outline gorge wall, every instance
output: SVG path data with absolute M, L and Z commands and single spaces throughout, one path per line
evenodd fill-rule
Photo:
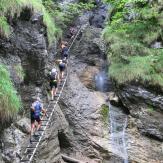
M 106 57 L 106 51 L 108 44 L 100 37 L 104 26 L 104 23 L 108 17 L 108 9 L 106 5 L 101 5 L 93 11 L 86 12 L 76 20 L 75 25 L 79 27 L 81 25 L 83 28 L 80 35 L 70 51 L 71 57 L 70 59 L 69 76 L 65 89 L 57 107 L 55 109 L 53 117 L 34 159 L 33 162 L 52 163 L 54 162 L 59 163 L 64 162 L 60 154 L 65 154 L 83 162 L 96 163 L 120 163 L 124 160 L 112 152 L 110 136 L 110 125 L 108 119 L 104 120 L 102 115 L 103 105 L 108 106 L 108 97 L 109 93 L 97 91 L 95 83 L 95 77 L 100 71 Z M 0 162 L 5 163 L 15 163 L 20 162 L 21 155 L 27 143 L 29 143 L 29 132 L 30 128 L 29 109 L 31 104 L 38 95 L 44 103 L 45 109 L 48 105 L 47 89 L 48 85 L 46 78 L 47 72 L 52 68 L 51 60 L 55 58 L 56 46 L 48 47 L 46 29 L 42 22 L 43 18 L 41 13 L 34 14 L 24 11 L 20 17 L 12 25 L 12 34 L 8 39 L 0 38 L 0 63 L 5 64 L 10 72 L 12 80 L 21 96 L 23 103 L 23 109 L 12 124 L 2 130 L 0 134 L 1 141 L 0 150 Z M 141 85 L 127 84 L 129 85 L 119 85 L 114 81 L 112 86 L 115 92 L 119 97 L 128 113 L 127 136 L 127 147 L 129 162 L 146 163 L 161 163 L 163 159 L 163 129 L 162 116 L 163 100 L 162 93 L 145 88 Z M 17 64 L 25 71 L 25 78 L 21 80 L 15 67 Z

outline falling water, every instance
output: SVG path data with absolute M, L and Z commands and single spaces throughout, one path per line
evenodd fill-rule
M 101 60 L 101 64 L 100 71 L 99 73 L 95 75 L 95 87 L 97 91 L 106 92 L 112 91 L 112 85 L 110 80 L 108 76 L 108 68 L 107 61 L 105 60 Z
M 125 134 L 125 130 L 127 125 L 127 115 L 123 113 L 123 112 L 120 108 L 113 106 L 110 104 L 109 103 L 109 107 L 110 123 L 111 140 L 111 142 L 112 152 L 124 159 L 124 163 L 128 163 L 128 156 L 126 146 Z

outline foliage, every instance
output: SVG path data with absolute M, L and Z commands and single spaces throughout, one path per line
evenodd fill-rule
M 0 83 L 0 118 L 1 123 L 8 121 L 16 115 L 19 110 L 21 106 L 21 104 L 20 97 L 18 96 L 16 91 L 10 78 L 9 73 L 4 65 L 0 65 L 0 74 L 1 78 Z
M 5 36 L 7 36 L 7 38 L 10 34 L 10 27 L 8 23 L 7 22 L 6 17 L 2 16 L 0 16 L 0 35 Z
M 109 107 L 107 105 L 103 104 L 101 107 L 101 109 L 100 113 L 102 117 L 102 120 L 106 126 L 108 124 L 109 116 L 108 118 L 109 114 Z
M 47 32 L 49 45 L 53 44 L 52 43 L 55 39 L 57 35 L 61 33 L 59 29 L 58 29 L 54 23 L 54 21 L 50 14 L 48 10 L 47 11 L 43 5 L 40 0 L 5 0 L 1 0 L 0 3 L 0 14 L 1 18 L 0 21 L 3 22 L 0 27 L 0 32 L 6 36 L 9 36 L 10 31 L 9 29 L 9 25 L 6 18 L 11 17 L 11 18 L 15 17 L 19 17 L 21 12 L 24 10 L 22 9 L 29 8 L 31 11 L 36 12 L 42 12 L 43 14 L 43 21 L 45 25 L 47 28 Z
M 144 84 L 151 85 L 156 85 L 163 86 L 163 76 L 162 72 L 163 68 L 163 50 L 159 49 L 152 49 L 151 46 L 152 43 L 157 40 L 163 39 L 163 34 L 161 17 L 163 17 L 159 15 L 163 15 L 163 12 L 159 10 L 159 5 L 157 1 L 153 1 L 149 2 L 145 0 L 121 0 L 117 1 L 111 0 L 106 0 L 107 3 L 111 3 L 114 7 L 110 21 L 106 27 L 103 32 L 103 36 L 109 44 L 108 57 L 111 63 L 110 69 L 110 74 L 111 78 L 115 79 L 118 83 L 122 84 L 128 82 L 134 81 L 138 81 Z
M 113 63 L 110 67 L 110 74 L 117 82 L 121 84 L 130 81 L 134 81 L 139 80 L 143 82 L 144 83 L 153 84 L 163 86 L 163 79 L 162 66 L 163 60 L 159 60 L 160 56 L 161 57 L 163 56 L 161 55 L 155 57 L 152 55 L 150 56 L 143 56 L 145 57 L 140 56 L 130 57 L 129 60 L 130 61 L 129 64 L 119 63 Z
M 153 113 L 154 112 L 154 108 L 152 106 L 148 106 L 147 112 L 148 110 L 149 113 Z
M 54 17 L 56 24 L 62 28 L 63 29 L 70 23 L 71 23 L 76 16 L 82 13 L 83 10 L 88 10 L 92 9 L 95 5 L 94 6 L 93 2 L 89 2 L 85 3 L 84 2 L 74 3 L 70 3 L 65 6 L 64 7 L 64 8 L 58 4 L 56 3 L 58 2 L 54 2 L 51 0 L 43 0 L 43 3 L 45 7 L 49 12 L 52 17 Z

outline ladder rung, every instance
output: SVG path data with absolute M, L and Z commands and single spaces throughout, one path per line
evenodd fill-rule
M 33 155 L 31 154 L 27 154 L 27 156 L 30 160 L 30 157 Z
M 35 149 L 37 147 L 26 147 L 26 149 Z
M 30 160 L 28 159 L 25 159 L 21 160 L 21 162 L 26 162 Z
M 27 153 L 27 155 L 31 153 L 33 153 L 33 152 L 35 148 L 30 148 L 32 149 L 27 148 L 25 152 Z
M 43 122 L 49 121 L 47 119 L 43 119 L 40 121 L 45 121 Z
M 33 142 L 38 143 L 39 142 L 39 138 L 37 139 L 31 139 L 32 144 Z
M 31 146 L 26 148 L 36 148 L 37 143 L 35 144 L 31 144 L 29 145 Z M 32 147 L 32 145 L 33 145 L 33 146 Z
M 38 132 L 46 130 L 43 128 L 42 130 L 41 127 L 38 131 Z

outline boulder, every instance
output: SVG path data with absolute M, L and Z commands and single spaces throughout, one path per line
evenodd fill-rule
M 15 126 L 23 132 L 27 134 L 29 134 L 31 129 L 30 123 L 31 125 L 30 119 L 25 117 L 25 118 L 20 119 L 20 120 L 15 123 Z

